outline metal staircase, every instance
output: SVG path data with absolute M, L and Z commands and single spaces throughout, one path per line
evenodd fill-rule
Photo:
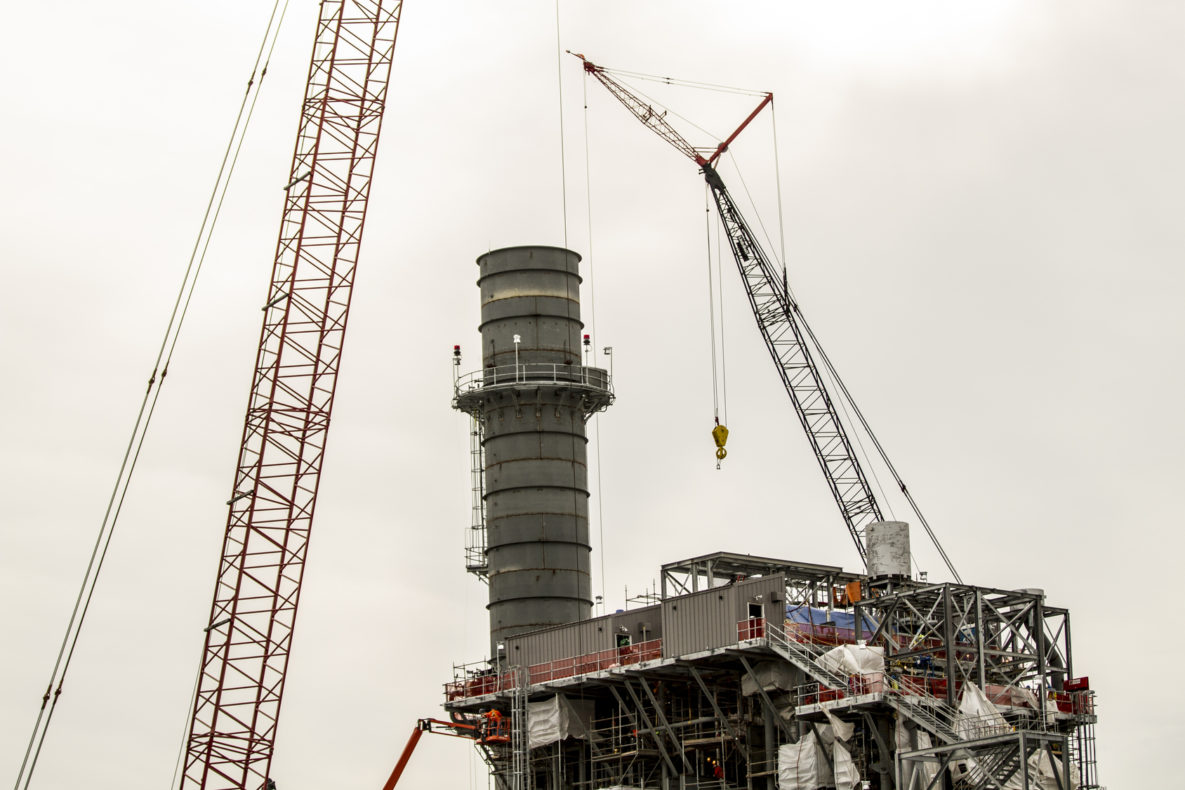
M 944 702 L 936 698 L 903 695 L 897 692 L 885 693 L 884 700 L 901 714 L 946 744 L 952 744 L 964 739 L 955 731 L 955 722 L 957 711 Z
M 975 760 L 978 771 L 971 772 L 980 774 L 977 781 L 967 785 L 970 790 L 979 790 L 993 786 L 1004 787 L 1007 783 L 1020 769 L 1022 763 L 1027 757 L 1021 753 L 1019 742 L 1013 742 L 986 754 L 977 754 Z
M 766 623 L 767 642 L 770 648 L 818 682 L 831 689 L 846 691 L 848 687 L 848 680 L 846 676 L 842 676 L 821 665 L 816 661 L 822 653 L 812 645 L 789 638 L 782 627 L 774 623 Z
M 954 729 L 957 711 L 939 698 L 903 695 L 898 692 L 889 692 L 884 695 L 885 701 L 906 717 L 944 743 L 951 744 L 963 740 Z M 847 691 L 849 687 L 848 679 L 819 664 L 817 660 L 823 651 L 808 643 L 801 643 L 788 637 L 783 629 L 773 624 L 768 624 L 766 629 L 768 645 L 776 652 L 822 685 L 832 689 Z

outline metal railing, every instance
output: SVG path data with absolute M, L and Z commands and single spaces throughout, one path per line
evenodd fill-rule
M 610 373 L 604 369 L 586 366 L 549 363 L 521 363 L 488 367 L 459 376 L 455 382 L 455 395 L 459 396 L 478 390 L 496 386 L 508 386 L 527 383 L 536 384 L 579 385 L 612 393 L 612 383 Z
M 824 650 L 811 643 L 799 641 L 791 636 L 791 632 L 787 624 L 766 624 L 765 628 L 767 644 L 813 677 L 837 690 L 847 688 L 847 678 L 819 664 L 818 659 Z
M 515 691 L 520 681 L 532 685 L 589 674 L 599 671 L 626 666 L 632 666 L 662 658 L 662 639 L 656 639 L 568 658 L 535 664 L 516 671 L 496 672 L 485 662 L 454 666 L 454 679 L 445 685 L 446 701 L 452 701 Z

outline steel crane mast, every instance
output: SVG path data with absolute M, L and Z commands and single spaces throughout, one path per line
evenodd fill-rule
M 341 354 L 401 7 L 401 0 L 322 0 L 282 217 L 238 461 L 188 737 L 182 787 L 257 790 L 267 787 L 285 678 Z
M 724 141 L 714 148 L 698 148 L 690 144 L 650 103 L 638 96 L 598 66 L 578 54 L 585 71 L 604 85 L 638 120 L 687 157 L 693 160 L 702 170 L 721 217 L 757 325 L 833 495 L 863 563 L 867 562 L 863 532 L 869 524 L 884 519 L 808 344 L 804 320 L 784 278 L 770 262 L 713 165 L 737 136 L 772 100 L 772 94 L 766 94 L 756 108 Z

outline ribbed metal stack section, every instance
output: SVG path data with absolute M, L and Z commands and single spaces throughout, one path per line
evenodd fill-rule
M 485 464 L 485 490 L 491 648 L 495 651 L 507 636 L 587 618 L 592 608 L 589 529 L 586 418 L 594 411 L 605 408 L 612 400 L 606 371 L 582 365 L 582 324 L 580 316 L 578 254 L 562 248 L 532 246 L 500 249 L 479 257 L 483 370 L 460 384 L 454 406 L 476 416 L 482 422 Z

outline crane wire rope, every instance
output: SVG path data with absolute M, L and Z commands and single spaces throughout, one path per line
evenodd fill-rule
M 786 278 L 786 261 L 782 258 L 783 282 L 792 310 L 798 317 L 824 364 L 824 371 L 839 390 L 843 397 L 835 399 L 848 424 L 854 424 L 848 411 L 850 405 L 858 421 L 873 443 L 882 459 L 942 558 L 948 569 L 957 581 L 961 580 L 929 524 L 921 513 L 870 427 L 811 328 L 800 308 Z M 887 496 L 859 433 L 852 431 L 859 452 L 876 488 L 879 492 L 881 501 L 889 512 L 891 518 L 895 518 L 891 502 Z M 754 201 L 735 156 L 729 151 L 729 158 L 741 184 L 753 214 L 756 218 L 768 245 L 772 248 L 772 241 Z
M 713 278 L 711 232 L 712 227 L 710 206 L 711 196 L 710 188 L 705 182 L 705 223 L 707 250 L 707 272 L 710 331 L 710 353 L 712 382 L 713 414 L 716 424 L 720 425 L 720 406 L 718 368 L 716 348 L 717 342 L 715 311 L 715 295 L 713 283 Z
M 616 76 L 622 76 L 665 84 L 678 87 L 688 87 L 741 95 L 760 96 L 766 95 L 766 91 L 761 91 L 717 84 L 679 79 L 657 75 L 652 75 L 640 72 L 605 68 L 601 67 L 602 72 Z
M 856 443 L 856 452 L 870 474 L 874 486 L 880 494 L 880 499 L 893 518 L 893 510 L 875 468 L 870 462 L 871 457 L 868 453 L 859 434 L 853 431 L 852 435 Z M 768 247 L 772 248 L 773 242 L 757 207 L 734 155 L 729 151 L 729 158 L 737 175 L 749 204 L 752 215 L 756 217 Z M 786 270 L 784 243 L 784 223 L 781 214 L 780 185 L 779 187 L 779 226 L 782 245 L 782 260 L 783 286 L 786 290 L 788 299 L 792 309 L 806 326 L 805 318 L 798 309 L 797 302 L 789 288 Z M 834 399 L 840 410 L 847 425 L 854 424 L 843 398 Z M 834 376 L 834 370 L 829 367 L 822 372 Z M 823 353 L 816 339 L 815 346 Z
M 868 435 L 879 456 L 886 466 L 910 507 L 911 511 L 915 514 L 947 568 L 956 582 L 962 584 L 962 580 L 950 559 L 908 488 L 884 449 L 882 444 L 874 432 L 809 325 L 797 304 L 793 303 L 793 308 L 830 374 L 839 388 L 841 395 L 847 400 L 863 429 Z
M 568 223 L 564 134 L 563 88 L 562 69 L 562 58 L 560 16 L 560 0 L 555 0 L 556 52 L 559 117 L 560 160 L 561 168 L 561 196 L 563 227 L 564 247 L 568 248 Z
M 914 514 L 922 525 L 955 581 L 961 583 L 961 578 L 930 525 L 869 424 L 802 313 L 788 281 L 784 234 L 780 177 L 780 165 L 778 161 L 776 122 L 771 100 L 771 116 L 773 127 L 779 215 L 781 263 L 783 271 L 783 284 L 792 310 L 797 316 L 824 364 L 826 371 L 833 380 L 890 473 Z M 742 94 L 761 95 L 765 93 L 712 84 L 678 80 L 635 72 L 601 69 L 607 73 L 671 85 L 702 88 Z M 729 157 L 736 171 L 768 245 L 772 250 L 773 244 L 762 220 L 734 157 L 729 150 Z M 713 138 L 718 139 L 704 128 L 631 85 L 631 89 L 663 110 Z M 874 469 L 869 463 L 874 482 L 881 492 L 887 508 L 893 512 Z M 856 438 L 862 454 L 868 458 L 858 434 Z M 847 415 L 847 408 L 841 400 L 841 406 Z
M 664 116 L 670 114 L 711 138 L 719 143 L 720 137 L 677 112 L 661 102 L 632 85 L 622 80 L 622 84 L 629 88 L 637 94 L 651 103 L 652 105 L 662 109 Z M 698 150 L 712 150 L 713 147 L 708 146 L 699 148 Z M 609 72 L 616 74 L 619 72 Z
M 785 226 L 780 173 L 780 158 L 778 152 L 778 141 L 775 104 L 771 93 L 770 108 L 773 142 L 773 148 L 775 168 L 775 180 L 777 199 L 781 263 L 782 263 L 783 285 L 788 291 L 788 277 L 787 272 L 788 262 L 785 245 Z
M 719 315 L 720 333 L 721 394 L 722 408 L 726 423 L 728 414 L 727 395 L 727 379 L 725 333 L 725 326 L 723 260 L 722 233 L 723 221 L 718 216 L 717 235 L 716 233 L 717 249 L 716 255 L 717 261 L 717 291 L 720 307 Z
M 956 582 L 962 583 L 961 578 L 930 525 L 869 424 L 803 313 L 786 277 L 786 262 L 783 256 L 783 282 L 792 310 L 796 315 L 823 363 L 824 369 L 843 397 L 836 399 L 850 425 L 852 420 L 846 407 L 850 406 L 860 425 L 868 436 L 909 505 Z M 734 156 L 729 152 L 730 159 L 768 243 L 772 244 Z M 873 464 L 865 463 L 891 517 L 895 518 L 891 502 L 886 495 Z M 867 462 L 870 458 L 858 433 L 853 432 L 861 455 Z M 779 177 L 779 207 L 781 206 Z M 775 132 L 775 157 L 776 161 L 776 136 Z M 780 211 L 778 222 L 782 222 Z
M 590 332 L 595 350 L 597 337 L 596 322 L 596 300 L 595 279 L 596 265 L 593 253 L 593 232 L 591 202 L 591 185 L 590 146 L 588 128 L 588 73 L 583 71 L 583 123 L 585 156 L 586 212 L 587 231 L 590 317 Z M 599 413 L 593 416 L 594 425 L 598 534 L 600 546 L 599 557 L 602 606 L 606 597 L 605 551 L 603 508 L 600 421 Z M 606 351 L 611 354 L 611 350 L 607 346 Z
M 29 787 L 71 663 L 81 632 L 145 439 L 193 293 L 258 97 L 288 4 L 286 0 L 277 20 L 281 0 L 275 0 L 218 171 L 154 364 L 94 545 L 54 665 L 13 789 Z

